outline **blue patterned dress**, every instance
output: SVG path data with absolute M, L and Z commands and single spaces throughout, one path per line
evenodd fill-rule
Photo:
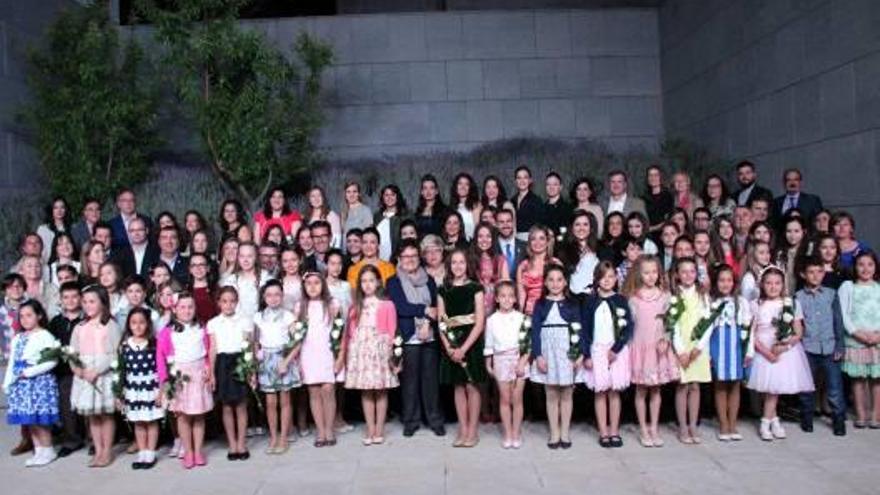
M 711 367 L 714 381 L 739 381 L 744 379 L 744 367 L 745 347 L 742 338 L 740 322 L 750 321 L 748 305 L 742 298 L 735 299 L 730 297 L 719 299 L 727 303 L 723 311 L 715 321 L 711 329 L 710 347 Z
M 50 426 L 59 422 L 59 394 L 56 380 L 53 372 L 47 372 L 31 377 L 20 377 L 22 371 L 35 363 L 29 363 L 22 358 L 28 338 L 28 334 L 20 334 L 14 342 L 11 362 L 14 376 L 18 377 L 9 387 L 8 396 L 7 423 L 13 425 L 27 425 Z

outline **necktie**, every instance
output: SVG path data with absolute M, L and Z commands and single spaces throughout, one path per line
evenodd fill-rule
M 513 277 L 516 269 L 514 265 L 514 260 L 511 243 L 506 243 L 506 256 L 509 268 Z
M 797 197 L 793 195 L 789 195 L 787 196 L 788 204 L 783 213 L 787 212 L 789 210 L 797 208 Z

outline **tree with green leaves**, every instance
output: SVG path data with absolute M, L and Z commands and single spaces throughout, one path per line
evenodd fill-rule
M 162 60 L 177 96 L 194 121 L 213 172 L 253 211 L 271 185 L 285 183 L 313 166 L 317 159 L 315 137 L 322 122 L 320 100 L 321 72 L 332 63 L 332 52 L 329 46 L 305 34 L 298 36 L 293 47 L 294 57 L 289 58 L 258 31 L 241 28 L 237 19 L 238 12 L 250 0 L 167 0 L 160 3 L 155 0 L 141 0 L 138 7 L 143 16 L 156 27 L 155 35 L 162 51 Z
M 84 197 L 93 196 L 103 199 L 111 195 L 121 186 L 131 187 L 144 180 L 149 170 L 150 156 L 158 144 L 156 128 L 158 101 L 158 94 L 150 84 L 142 51 L 132 39 L 121 46 L 117 30 L 110 21 L 107 4 L 96 2 L 88 6 L 64 10 L 48 29 L 44 46 L 30 51 L 28 81 L 33 97 L 24 109 L 23 116 L 28 126 L 33 130 L 39 158 L 53 194 L 63 195 L 74 205 L 80 205 Z

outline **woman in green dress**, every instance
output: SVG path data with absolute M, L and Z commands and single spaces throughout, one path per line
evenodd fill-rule
M 479 441 L 478 430 L 480 407 L 480 395 L 479 386 L 486 378 L 483 362 L 483 333 L 485 321 L 485 309 L 482 286 L 475 281 L 473 265 L 465 249 L 454 249 L 447 258 L 446 279 L 438 294 L 438 311 L 440 319 L 440 334 L 445 352 L 440 368 L 440 382 L 454 386 L 455 405 L 459 428 L 453 447 L 474 447 Z

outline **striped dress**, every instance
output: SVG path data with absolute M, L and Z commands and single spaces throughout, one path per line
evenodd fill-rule
M 709 342 L 712 374 L 715 381 L 739 381 L 744 379 L 744 359 L 745 355 L 740 322 L 747 322 L 751 320 L 748 303 L 742 297 L 724 297 L 719 300 L 727 303 L 723 311 L 714 322 L 711 330 L 712 334 Z

